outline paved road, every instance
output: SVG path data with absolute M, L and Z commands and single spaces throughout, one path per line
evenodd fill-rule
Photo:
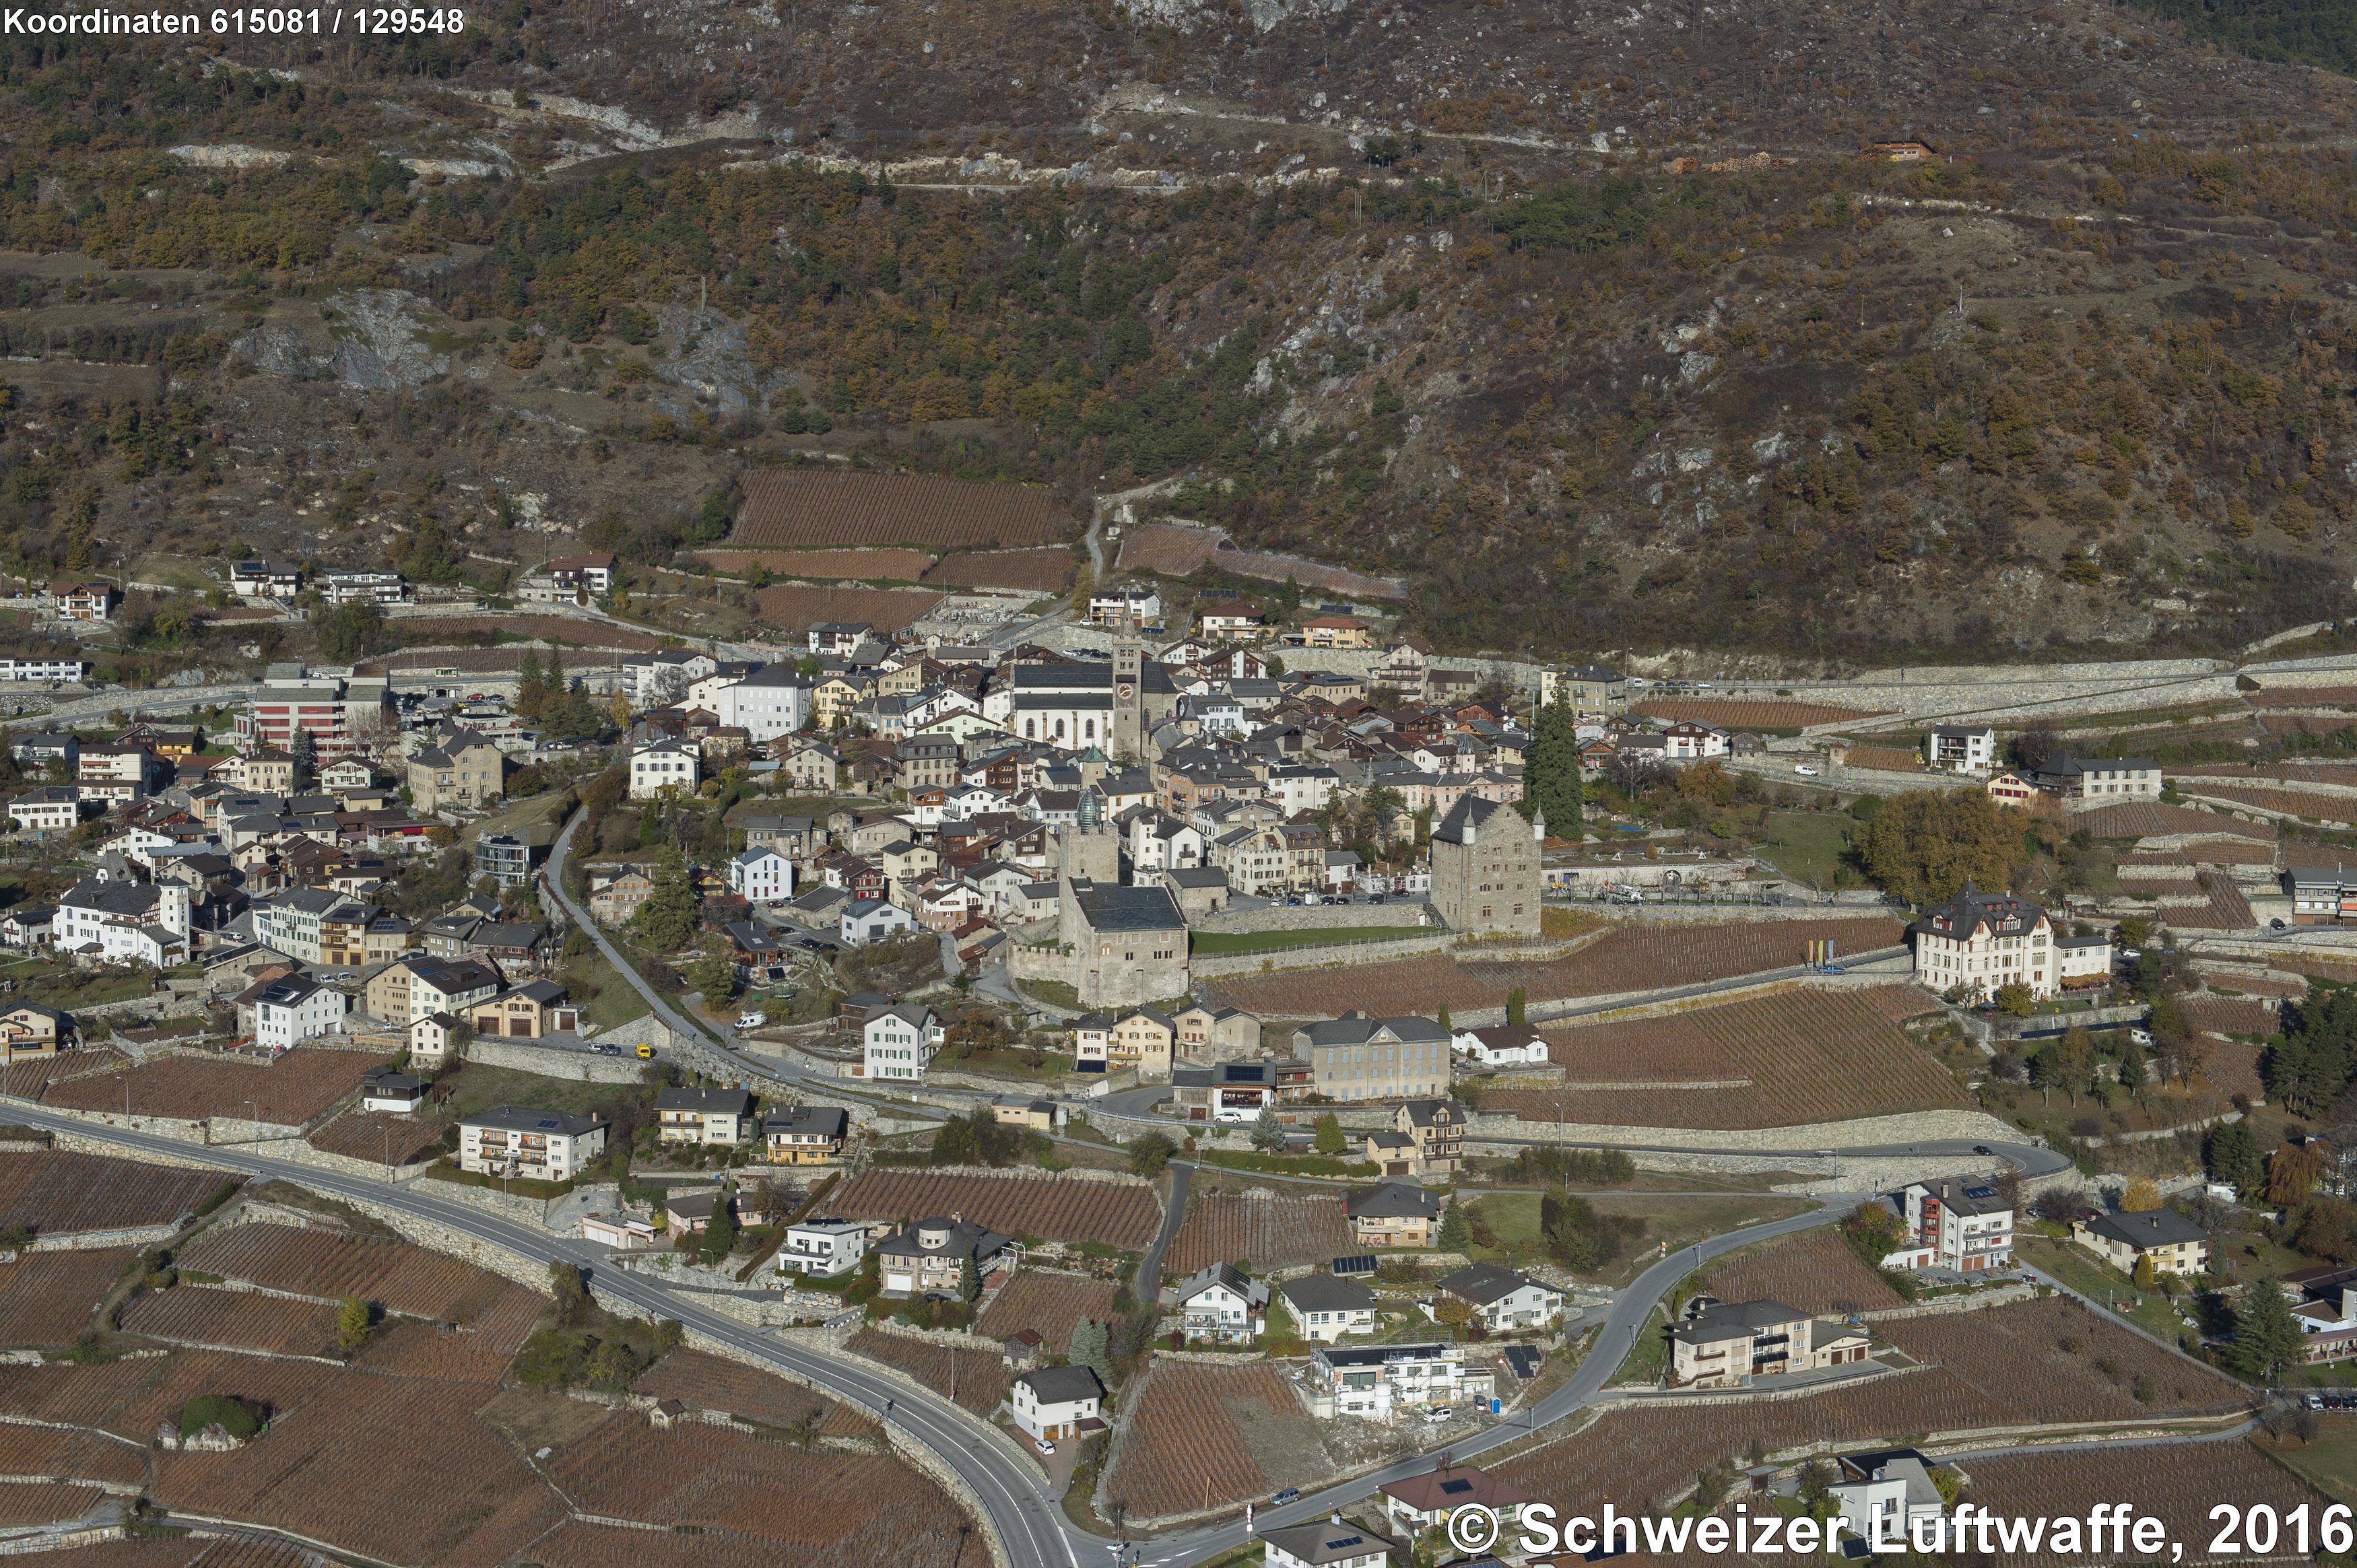
M 1194 1167 L 1189 1164 L 1174 1161 L 1168 1165 L 1170 1177 L 1170 1190 L 1160 1229 L 1134 1275 L 1133 1292 L 1141 1305 L 1150 1307 L 1158 1301 L 1160 1262 L 1182 1224 Z
M 12 1101 L 7 1112 L 11 1120 L 188 1158 L 192 1153 L 219 1166 L 288 1180 L 324 1193 L 388 1205 L 533 1259 L 572 1263 L 588 1269 L 600 1287 L 657 1318 L 669 1317 L 779 1367 L 903 1430 L 972 1486 L 1020 1568 L 1080 1568 L 1073 1534 L 1044 1487 L 1040 1468 L 983 1421 L 933 1395 L 914 1392 L 856 1358 L 815 1353 L 703 1307 L 694 1297 L 644 1277 L 606 1267 L 606 1249 L 581 1240 L 558 1238 L 433 1194 L 423 1178 L 398 1186 L 217 1146 L 197 1151 L 182 1141 L 70 1118 Z
M 1641 1004 L 1649 1005 L 1747 989 L 1781 979 L 1805 977 L 1821 972 L 1814 965 L 1803 963 L 1645 993 Z M 1641 1004 L 1626 999 L 1592 1003 L 1572 1000 L 1558 1004 L 1532 1004 L 1525 1015 L 1533 1022 L 1555 1022 L 1621 1010 Z M 1836 956 L 1839 965 L 1862 967 L 1906 955 L 1910 950 L 1901 945 Z M 1888 912 L 1878 907 L 1858 909 L 1860 918 Z

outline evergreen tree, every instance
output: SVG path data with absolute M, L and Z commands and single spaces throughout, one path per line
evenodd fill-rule
M 707 1009 L 726 1003 L 733 998 L 738 991 L 733 958 L 725 942 L 716 940 L 709 943 L 705 951 L 689 969 L 688 978 L 699 992 Z
M 1319 1154 L 1331 1155 L 1342 1154 L 1347 1146 L 1346 1138 L 1336 1113 L 1329 1111 L 1321 1115 L 1316 1126 L 1315 1147 Z
M 1439 1245 L 1445 1251 L 1463 1253 L 1470 1244 L 1469 1230 L 1462 1200 L 1451 1200 L 1445 1208 L 1439 1232 Z
M 560 698 L 570 690 L 570 682 L 564 666 L 560 643 L 551 642 L 545 667 L 545 679 L 549 694 Z
M 973 1253 L 969 1251 L 962 1261 L 957 1290 L 960 1299 L 969 1304 L 977 1301 L 982 1292 L 982 1283 Z
M 1274 1152 L 1283 1149 L 1286 1140 L 1286 1134 L 1272 1108 L 1264 1107 L 1255 1121 L 1251 1137 L 1254 1146 L 1266 1152 Z
M 2263 1187 L 2266 1174 L 2263 1155 L 2256 1139 L 2245 1121 L 2221 1123 L 2212 1129 L 2208 1139 L 2207 1159 L 2212 1179 L 2233 1186 L 2239 1192 L 2248 1196 Z
M 1082 1318 L 1074 1324 L 1067 1348 L 1067 1359 L 1071 1364 L 1089 1367 L 1107 1389 L 1112 1387 L 1112 1376 L 1109 1338 L 1105 1324 L 1093 1318 Z
M 528 646 L 522 655 L 515 710 L 520 714 L 536 718 L 540 715 L 546 695 L 538 653 L 534 647 Z
M 316 741 L 310 729 L 298 725 L 292 738 L 290 748 L 296 765 L 296 777 L 299 782 L 308 778 L 316 758 Z
M 2249 1381 L 2270 1384 L 2282 1370 L 2299 1364 L 2305 1355 L 2305 1336 L 2290 1311 L 2289 1303 L 2278 1282 L 2271 1277 L 2251 1280 L 2244 1288 L 2227 1354 L 2228 1365 Z
M 1526 1025 L 1526 988 L 1517 985 L 1509 993 L 1506 1004 L 1506 1021 L 1509 1026 L 1521 1027 Z
M 685 944 L 695 929 L 697 899 L 683 862 L 674 851 L 664 850 L 654 873 L 652 890 L 638 913 L 635 923 L 652 946 L 662 951 L 673 950 Z
M 1444 1033 L 1453 1034 L 1449 1009 L 1444 1003 L 1439 1008 L 1437 1021 Z
M 1579 743 L 1576 732 L 1576 714 L 1566 693 L 1559 692 L 1556 700 L 1539 708 L 1526 757 L 1526 788 L 1521 809 L 1527 818 L 1542 813 L 1550 835 L 1577 840 L 1581 828 L 1583 789 Z
M 701 1251 L 703 1260 L 708 1263 L 716 1263 L 728 1256 L 737 1240 L 737 1230 L 730 1208 L 733 1194 L 725 1187 L 716 1193 L 711 1217 L 705 1230 Z

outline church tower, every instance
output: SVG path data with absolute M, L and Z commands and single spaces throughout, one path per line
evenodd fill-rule
M 1135 766 L 1145 761 L 1146 737 L 1142 636 L 1135 609 L 1125 607 L 1118 620 L 1113 657 L 1113 677 L 1109 749 L 1117 765 Z

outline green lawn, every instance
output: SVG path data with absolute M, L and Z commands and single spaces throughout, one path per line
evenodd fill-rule
M 1468 1222 L 1478 1219 L 1487 1225 L 1497 1240 L 1491 1246 L 1472 1245 L 1469 1252 L 1475 1262 L 1502 1262 L 1509 1255 L 1530 1261 L 1543 1250 L 1540 1224 L 1542 1196 L 1536 1193 L 1501 1193 L 1481 1197 L 1469 1208 Z
M 2119 1316 L 2170 1343 L 2179 1343 L 2194 1332 L 2179 1320 L 2171 1308 L 2171 1300 L 2158 1289 L 2139 1291 L 2126 1275 L 2114 1270 L 2080 1247 L 2047 1237 L 2030 1237 L 2025 1233 L 2017 1237 L 2016 1259 L 2022 1265 L 2063 1283 L 2098 1304 L 2111 1304 Z M 2131 1308 L 2129 1303 L 2139 1300 L 2142 1305 Z
M 153 993 L 152 976 L 145 971 L 129 974 L 91 974 L 63 967 L 45 965 L 38 966 L 48 972 L 30 974 L 21 979 L 18 999 L 65 1011 L 145 997 Z
M 2325 1495 L 2343 1503 L 2357 1504 L 2357 1415 L 2318 1413 L 2316 1438 L 2305 1444 L 2294 1438 L 2278 1443 L 2262 1437 L 2254 1439 L 2263 1450 L 2292 1470 L 2312 1481 Z
M 1620 1366 L 1607 1381 L 1607 1386 L 1658 1383 L 1668 1362 L 1669 1344 L 1665 1326 L 1656 1314 L 1650 1316 Z
M 1195 931 L 1190 938 L 1190 952 L 1197 955 L 1251 953 L 1343 944 L 1355 941 L 1393 940 L 1434 934 L 1431 928 L 1410 926 L 1356 926 L 1245 932 Z
M 469 1062 L 457 1075 L 453 1094 L 433 1113 L 453 1122 L 504 1103 L 578 1114 L 597 1111 L 644 1092 L 636 1085 L 574 1081 Z
M 577 974 L 597 985 L 597 993 L 584 1005 L 589 1021 L 602 1031 L 647 1016 L 652 1009 L 645 997 L 593 947 L 588 952 L 567 961 L 565 967 L 567 976 Z
M 1073 1070 L 1074 1059 L 1071 1055 L 1041 1051 L 1039 1066 L 1030 1066 L 1027 1058 L 1032 1054 L 1028 1048 L 977 1047 L 963 1058 L 946 1050 L 936 1057 L 933 1067 L 945 1070 L 1003 1078 L 1025 1082 L 1042 1083 L 1052 1081 Z
M 1770 811 L 1760 840 L 1754 844 L 1755 853 L 1798 883 L 1832 888 L 1839 870 L 1854 878 L 1857 875 L 1844 858 L 1855 822 L 1842 812 Z

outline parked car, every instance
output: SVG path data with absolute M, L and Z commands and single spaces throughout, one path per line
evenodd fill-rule
M 1453 1407 L 1445 1405 L 1428 1409 L 1423 1412 L 1423 1418 L 1427 1424 L 1444 1424 L 1454 1418 Z
M 1387 900 L 1387 895 L 1381 893 L 1377 893 L 1371 896 L 1370 902 L 1374 905 L 1384 905 Z
M 1269 1500 L 1269 1506 L 1277 1507 L 1297 1501 L 1302 1494 L 1297 1487 L 1287 1487 L 1272 1495 Z
M 1819 770 L 1813 766 L 1803 763 L 1794 764 L 1793 770 L 1795 775 L 1806 777 L 1819 777 Z
M 1056 1451 L 1056 1445 L 1052 1441 L 1043 1438 L 1035 1438 L 1034 1446 L 1036 1451 L 1044 1455 L 1052 1455 Z
M 756 1028 L 766 1025 L 766 1013 L 757 1010 L 749 1010 L 741 1014 L 737 1020 L 735 1026 L 739 1029 Z

